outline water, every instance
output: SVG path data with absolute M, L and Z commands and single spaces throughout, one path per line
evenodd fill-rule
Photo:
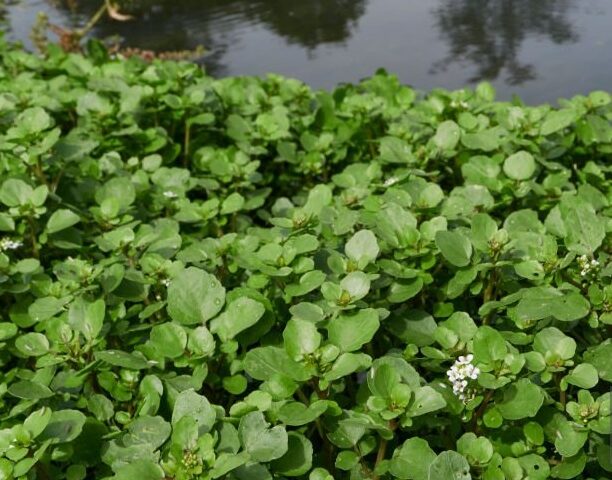
M 105 19 L 93 31 L 99 37 L 119 36 L 125 45 L 154 50 L 181 50 L 203 45 L 209 53 L 201 60 L 212 75 L 259 75 L 274 72 L 301 79 L 314 87 L 330 88 L 342 82 L 355 82 L 382 67 L 398 75 L 403 82 L 422 90 L 438 87 L 459 88 L 485 79 L 493 82 L 503 100 L 517 94 L 530 103 L 548 102 L 597 89 L 612 90 L 612 0 L 131 0 L 129 9 L 137 21 L 121 22 Z M 39 10 L 46 12 L 53 23 L 68 26 L 81 26 L 100 5 L 100 0 L 4 0 L 10 37 L 31 46 L 28 36 Z

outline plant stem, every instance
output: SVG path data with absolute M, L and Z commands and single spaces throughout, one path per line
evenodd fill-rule
M 184 151 L 183 156 L 184 154 L 183 163 L 185 168 L 188 168 L 189 163 L 189 159 L 188 154 L 189 156 L 190 140 L 190 126 L 189 122 L 185 122 L 184 144 L 183 149 Z
M 101 6 L 82 29 L 77 30 L 75 33 L 80 37 L 85 36 L 96 24 L 108 10 L 107 0 L 105 0 Z
M 472 430 L 477 434 L 479 430 L 478 421 L 483 415 L 486 408 L 494 393 L 494 390 L 488 390 L 485 394 L 484 399 L 472 418 Z
M 37 243 L 36 238 L 35 225 L 32 216 L 28 217 L 28 221 L 30 233 L 30 237 L 32 248 L 32 253 L 35 258 L 39 258 L 39 252 Z
M 483 293 L 483 305 L 495 299 L 496 297 L 497 271 L 495 265 L 490 275 L 488 284 Z M 492 311 L 483 317 L 482 321 L 483 325 L 489 324 L 492 316 Z
M 386 454 L 387 444 L 388 444 L 387 440 L 383 438 L 380 443 L 379 446 L 377 454 L 374 468 L 374 472 L 376 472 L 376 470 L 379 465 L 384 459 Z M 373 477 L 373 480 L 377 480 L 379 479 L 379 475 L 375 473 Z

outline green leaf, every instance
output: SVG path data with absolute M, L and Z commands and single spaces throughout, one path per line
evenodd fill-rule
M 214 479 L 221 478 L 233 470 L 245 464 L 248 457 L 244 455 L 236 455 L 232 453 L 222 453 L 217 456 L 213 469 L 211 471 L 211 477 Z
M 80 217 L 76 214 L 70 210 L 66 209 L 58 209 L 52 214 L 47 223 L 46 229 L 48 233 L 52 234 L 61 231 L 74 225 L 80 222 Z
M 402 303 L 414 297 L 422 290 L 424 283 L 422 278 L 418 277 L 414 279 L 394 282 L 390 287 L 388 299 L 390 303 Z
M 46 336 L 40 333 L 27 333 L 17 338 L 15 342 L 15 346 L 20 353 L 26 356 L 32 356 L 37 357 L 45 354 L 49 351 L 50 345 Z
M 392 333 L 404 342 L 414 344 L 420 347 L 431 345 L 434 341 L 434 335 L 437 325 L 433 317 L 425 311 L 417 309 L 413 309 L 399 314 L 395 314 L 385 323 Z
M 469 465 L 465 457 L 454 451 L 445 451 L 438 455 L 432 463 L 430 464 L 428 472 L 428 480 L 439 480 L 443 479 L 454 480 L 471 480 L 470 469 Z
M 532 177 L 535 172 L 536 166 L 534 158 L 529 152 L 524 151 L 520 151 L 510 156 L 504 161 L 503 168 L 505 174 L 510 178 L 516 180 L 526 180 Z
M 598 216 L 590 203 L 578 196 L 568 197 L 563 198 L 559 205 L 562 220 L 566 231 L 565 242 L 568 250 L 575 252 L 580 255 L 590 255 L 597 250 L 602 243 L 606 235 L 604 223 Z
M 27 204 L 33 194 L 33 188 L 21 180 L 10 178 L 5 180 L 0 188 L 0 202 L 9 207 L 15 207 Z
M 294 426 L 298 426 L 305 425 L 314 421 L 324 413 L 328 409 L 328 405 L 327 401 L 319 400 L 312 403 L 308 406 L 300 402 L 290 402 L 285 404 L 279 409 L 278 414 L 280 420 L 287 425 Z
M 528 321 L 540 320 L 551 316 L 561 321 L 572 321 L 577 320 L 586 316 L 590 309 L 589 303 L 580 293 L 573 291 L 565 292 L 549 287 L 539 287 L 526 290 L 518 304 L 516 310 L 518 316 L 521 320 Z
M 418 437 L 412 437 L 406 441 L 394 451 L 390 464 L 390 473 L 399 479 L 410 480 L 427 480 L 430 466 L 436 459 L 436 454 L 429 446 L 426 440 Z
M 227 197 L 223 202 L 221 206 L 220 214 L 229 214 L 234 213 L 242 209 L 245 203 L 245 199 L 240 193 L 234 192 Z
M 102 329 L 104 321 L 106 305 L 103 299 L 98 299 L 93 302 L 86 301 L 83 297 L 79 297 L 71 304 L 68 313 L 68 324 L 75 330 L 83 334 L 84 338 L 90 341 L 94 339 L 98 336 Z
M 70 297 L 58 298 L 49 296 L 47 297 L 38 298 L 28 307 L 28 313 L 35 322 L 40 322 L 48 319 L 54 316 L 63 310 L 65 305 L 70 299 Z
M 175 425 L 184 417 L 188 417 L 195 421 L 198 428 L 199 435 L 209 432 L 212 428 L 216 420 L 216 412 L 209 402 L 206 397 L 198 394 L 192 389 L 188 389 L 183 391 L 177 396 L 172 413 L 172 424 Z
M 194 267 L 189 267 L 173 278 L 168 289 L 167 299 L 168 303 L 168 312 L 172 319 L 185 325 L 202 324 L 217 315 L 221 310 L 225 302 L 225 289 L 214 276 Z
M 581 363 L 572 370 L 569 375 L 565 378 L 568 383 L 584 389 L 590 389 L 595 387 L 599 380 L 597 369 L 592 365 L 588 363 Z
M 346 244 L 345 248 L 345 252 L 348 258 L 354 261 L 361 270 L 363 268 L 376 259 L 380 251 L 377 240 L 373 232 L 369 230 L 360 230 L 351 237 Z
M 494 453 L 494 448 L 491 442 L 486 437 L 477 437 L 473 432 L 468 432 L 461 436 L 461 437 L 457 442 L 457 448 L 458 452 L 467 458 L 470 464 L 479 464 L 484 465 L 490 461 Z
M 568 127 L 576 118 L 576 111 L 569 109 L 564 109 L 560 110 L 553 110 L 549 112 L 540 127 L 540 135 L 546 136 Z
M 288 451 L 289 447 L 287 431 L 281 426 L 277 426 L 270 428 L 261 412 L 252 412 L 241 418 L 238 430 L 242 445 L 253 461 L 258 462 L 268 462 L 282 458 Z M 284 466 L 291 469 L 291 462 L 284 461 Z
M 457 124 L 450 119 L 439 124 L 437 128 L 436 133 L 432 138 L 433 143 L 438 148 L 444 151 L 454 150 L 460 139 L 461 132 Z
M 307 272 L 300 277 L 299 283 L 287 285 L 285 290 L 286 294 L 292 297 L 302 296 L 318 288 L 324 281 L 326 277 L 325 272 L 317 270 Z
M 587 350 L 584 355 L 584 361 L 585 361 L 593 365 L 597 370 L 600 378 L 608 382 L 612 383 L 612 341 L 608 340 L 607 341 Z
M 544 394 L 542 388 L 532 383 L 528 378 L 522 378 L 504 389 L 503 399 L 496 405 L 504 418 L 508 420 L 515 420 L 532 417 L 536 415 L 543 403 L 544 399 Z
M 508 350 L 506 343 L 503 337 L 498 331 L 491 327 L 487 326 L 480 326 L 473 339 L 473 350 L 476 362 L 491 364 L 497 361 L 504 359 Z
M 358 271 L 352 272 L 341 280 L 340 287 L 350 295 L 351 302 L 361 299 L 366 296 L 370 289 L 370 279 L 365 273 Z
M 569 421 L 563 420 L 558 423 L 554 443 L 555 447 L 560 454 L 565 457 L 571 457 L 577 454 L 583 447 L 588 437 L 588 430 L 582 426 L 575 425 Z
M 183 327 L 177 324 L 167 322 L 153 327 L 150 334 L 150 342 L 156 353 L 168 358 L 175 358 L 179 357 L 183 354 L 187 344 L 187 333 Z
M 136 479 L 157 480 L 163 480 L 165 477 L 164 472 L 160 466 L 151 460 L 136 458 L 130 463 L 122 466 L 117 469 L 115 475 L 111 478 L 114 480 L 132 480 Z
M 249 350 L 245 356 L 244 365 L 245 371 L 252 377 L 258 380 L 267 380 L 275 374 L 280 374 L 297 381 L 303 381 L 308 380 L 309 376 L 302 365 L 291 359 L 283 348 L 269 346 L 264 347 L 259 347 Z
M 481 150 L 487 152 L 495 150 L 500 146 L 501 141 L 499 137 L 500 132 L 495 129 L 488 129 L 490 130 L 485 130 L 474 133 L 464 133 L 461 138 L 462 144 L 469 149 L 476 150 Z
M 329 340 L 340 348 L 344 352 L 349 352 L 357 350 L 363 345 L 371 340 L 378 329 L 380 324 L 378 314 L 375 309 L 365 309 L 353 314 L 346 314 L 340 315 L 330 321 L 328 325 Z
M 335 462 L 335 467 L 340 470 L 348 471 L 352 469 L 359 463 L 360 457 L 356 452 L 348 450 L 342 450 L 337 456 Z
M 31 435 L 34 438 L 41 434 L 44 430 L 48 424 L 51 418 L 52 411 L 49 407 L 44 407 L 31 413 L 24 421 L 23 425 L 28 431 Z
M 159 416 L 142 416 L 137 418 L 128 425 L 128 432 L 123 439 L 123 443 L 127 448 L 131 445 L 142 444 L 150 445 L 154 449 L 160 448 L 168 438 L 171 432 L 171 425 Z
M 129 369 L 138 370 L 145 369 L 149 366 L 146 360 L 141 356 L 139 356 L 118 350 L 107 350 L 103 351 L 97 351 L 94 355 L 97 360 L 103 361 L 111 365 Z
M 224 312 L 211 322 L 211 331 L 218 334 L 222 340 L 226 341 L 233 338 L 239 333 L 254 325 L 258 322 L 265 312 L 265 307 L 260 303 L 248 297 L 241 297 L 229 303 Z
M 469 240 L 464 236 L 458 232 L 454 231 L 449 231 L 443 230 L 436 233 L 435 239 L 436 245 L 446 260 L 453 265 L 459 267 L 466 267 L 470 262 L 470 258 L 472 254 L 472 246 Z
M 292 318 L 287 324 L 283 332 L 283 336 L 285 349 L 291 358 L 298 360 L 316 351 L 320 344 L 322 339 L 321 335 L 314 324 L 305 320 L 301 320 L 297 318 Z
M 413 402 L 407 412 L 409 416 L 414 417 L 440 410 L 446 406 L 446 402 L 443 396 L 436 390 L 429 386 L 425 386 L 416 390 Z
M 7 213 L 1 212 L 0 213 L 0 231 L 6 232 L 15 230 L 15 223 L 12 217 L 10 217 Z
M 303 435 L 297 432 L 288 432 L 288 450 L 283 456 L 275 460 L 271 464 L 271 469 L 276 473 L 290 477 L 297 477 L 305 474 L 312 468 L 313 452 L 313 447 L 310 441 Z
M 76 410 L 67 409 L 65 410 L 59 410 L 52 412 L 48 423 L 46 427 L 38 438 L 41 442 L 50 439 L 52 443 L 67 443 L 76 439 L 81 433 L 86 422 L 86 418 L 84 414 Z
M 587 455 L 581 450 L 579 453 L 571 457 L 564 457 L 560 464 L 554 466 L 551 471 L 552 477 L 566 480 L 578 478 L 585 468 L 587 460 Z
M 489 243 L 493 238 L 498 229 L 494 220 L 489 215 L 482 213 L 472 216 L 471 229 L 471 237 L 474 247 L 478 250 L 484 252 L 488 252 L 490 247 Z
M 0 341 L 4 341 L 9 339 L 13 337 L 18 334 L 18 329 L 16 325 L 12 323 L 6 322 L 0 322 Z
M 54 395 L 53 391 L 46 386 L 34 381 L 26 380 L 22 380 L 10 385 L 8 389 L 8 393 L 15 397 L 23 399 L 34 400 L 48 398 Z
M 546 356 L 552 354 L 556 358 L 568 360 L 574 357 L 576 350 L 576 342 L 572 338 L 565 335 L 565 334 L 555 327 L 548 327 L 543 329 L 535 335 L 533 343 L 534 350 L 541 353 Z

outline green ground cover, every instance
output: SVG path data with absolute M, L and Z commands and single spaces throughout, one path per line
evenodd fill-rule
M 191 63 L 111 59 L 94 43 L 87 57 L 51 49 L 45 59 L 1 43 L 0 56 L 0 478 L 47 479 L 332 479 L 489 480 L 610 479 L 610 390 L 612 379 L 611 205 L 612 100 L 606 91 L 564 100 L 556 108 L 495 101 L 492 86 L 483 83 L 474 90 L 416 92 L 382 71 L 361 83 L 321 92 L 284 77 L 212 79 Z

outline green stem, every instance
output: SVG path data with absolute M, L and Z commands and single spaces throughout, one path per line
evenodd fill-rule
M 80 37 L 84 37 L 96 24 L 108 10 L 108 0 L 105 0 L 102 5 L 90 19 L 86 25 L 81 29 L 77 30 L 75 33 Z
M 35 258 L 39 258 L 39 252 L 38 245 L 36 240 L 36 236 L 35 225 L 32 216 L 28 217 L 28 221 L 30 233 L 30 237 L 32 248 L 32 253 Z
M 384 459 L 386 454 L 387 444 L 388 444 L 387 440 L 383 438 L 380 443 L 379 446 L 377 454 L 374 468 L 374 472 L 376 472 L 377 468 L 379 465 Z M 375 473 L 373 477 L 373 480 L 379 480 L 379 475 Z
M 483 400 L 480 406 L 472 418 L 472 430 L 477 434 L 479 430 L 478 421 L 483 415 L 486 408 L 494 393 L 494 390 L 487 390 Z
M 185 123 L 184 143 L 183 150 L 184 150 L 184 154 L 183 163 L 185 168 L 188 168 L 189 163 L 189 159 L 190 137 L 190 126 L 189 122 Z

